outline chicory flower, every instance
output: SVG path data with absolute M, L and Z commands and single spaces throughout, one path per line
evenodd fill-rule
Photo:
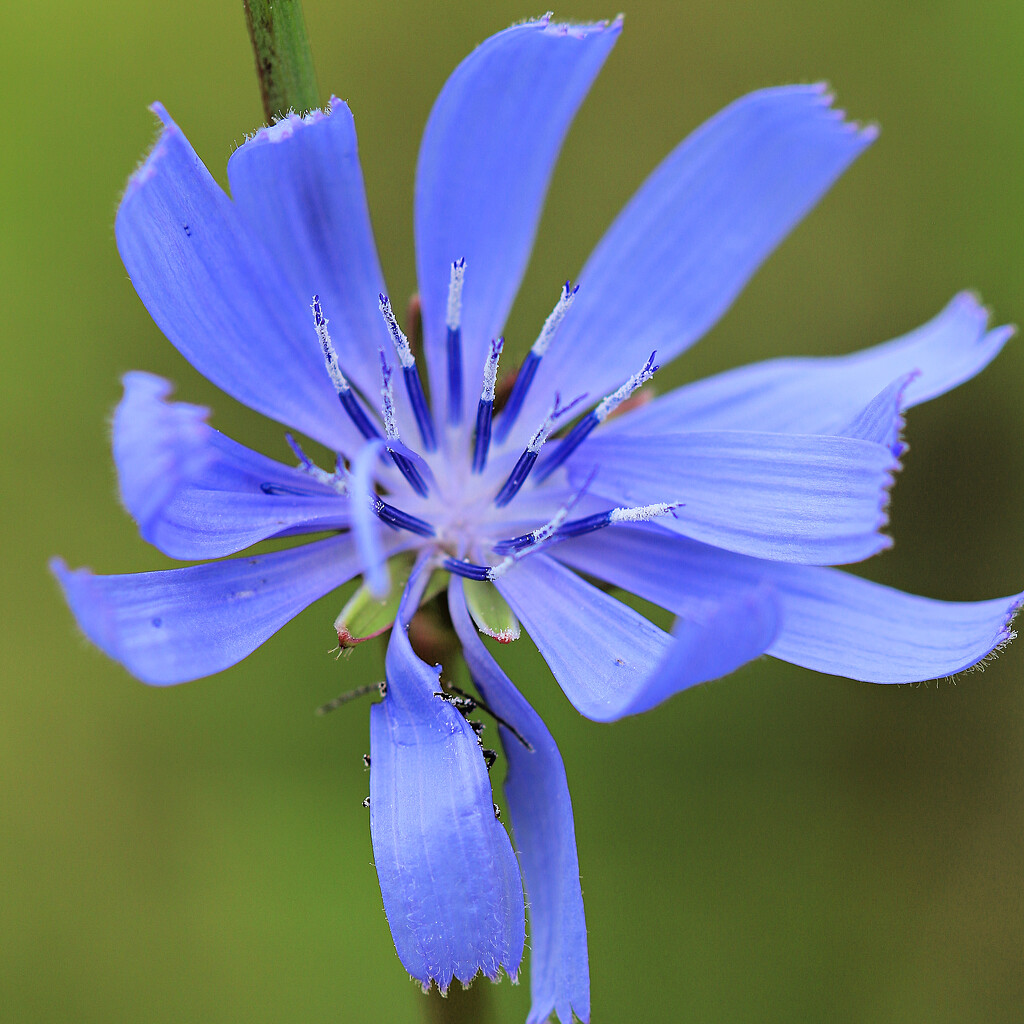
M 508 642 L 525 626 L 569 700 L 587 717 L 604 722 L 641 711 L 763 654 L 852 679 L 898 683 L 944 676 L 972 667 L 1008 640 L 1019 597 L 955 604 L 908 595 L 828 567 L 862 560 L 884 549 L 887 493 L 899 464 L 904 410 L 967 381 L 996 355 L 1011 331 L 986 329 L 987 313 L 965 293 L 914 333 L 849 356 L 776 360 L 721 374 L 638 405 L 632 396 L 714 324 L 765 258 L 875 136 L 845 120 L 819 85 L 765 89 L 734 102 L 671 153 L 617 218 L 573 285 L 566 282 L 504 401 L 497 397 L 502 329 L 528 259 L 552 168 L 573 115 L 616 40 L 622 24 L 558 25 L 544 17 L 489 38 L 455 70 L 432 110 L 423 139 L 416 179 L 415 226 L 423 337 L 415 352 L 388 300 L 369 222 L 351 114 L 344 102 L 261 129 L 230 157 L 228 199 L 161 106 L 162 136 L 128 186 L 115 222 L 119 251 L 142 302 L 180 352 L 229 395 L 328 447 L 337 461 L 323 469 L 294 442 L 298 465 L 285 465 L 249 450 L 207 425 L 207 410 L 169 400 L 170 384 L 147 373 L 128 373 L 112 437 L 122 497 L 145 538 L 173 558 L 219 560 L 262 540 L 328 532 L 328 539 L 167 571 L 105 577 L 54 566 L 84 633 L 144 682 L 164 686 L 211 674 L 240 661 L 313 600 L 362 575 L 357 600 L 397 617 L 387 650 L 385 698 L 371 708 L 370 826 L 384 904 L 401 962 L 424 986 L 518 973 L 524 945 L 524 884 L 532 929 L 532 1021 L 590 1019 L 587 945 L 572 814 L 564 767 L 551 734 L 500 668 L 478 631 Z M 518 857 L 495 812 L 480 724 L 413 650 L 407 631 L 412 614 L 447 581 L 449 610 L 476 688 L 498 723 L 509 768 L 506 791 Z M 585 576 L 629 591 L 679 616 L 669 635 Z

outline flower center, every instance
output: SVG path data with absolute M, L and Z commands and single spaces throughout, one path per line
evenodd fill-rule
M 369 413 L 340 368 L 319 298 L 313 296 L 312 313 L 328 374 L 348 417 L 364 439 L 383 443 L 376 486 L 367 497 L 377 518 L 390 528 L 410 532 L 435 551 L 440 566 L 471 580 L 493 580 L 522 558 L 548 544 L 622 522 L 644 521 L 672 512 L 679 503 L 593 510 L 602 503 L 588 494 L 597 469 L 573 491 L 566 474 L 554 475 L 596 427 L 657 372 L 654 352 L 642 368 L 588 412 L 550 450 L 545 447 L 552 435 L 589 396 L 582 394 L 564 403 L 559 392 L 522 451 L 517 453 L 507 443 L 531 389 L 539 367 L 578 291 L 567 281 L 519 371 L 499 417 L 495 419 L 496 383 L 504 338 L 490 340 L 473 425 L 465 423 L 461 318 L 465 260 L 451 263 L 446 319 L 447 413 L 437 421 L 427 401 L 415 354 L 385 294 L 377 298 L 400 365 L 407 403 L 406 424 L 418 434 L 416 451 L 401 436 L 393 381 L 394 369 L 385 350 L 381 350 L 380 422 Z M 333 475 L 319 468 L 290 440 L 304 470 L 343 494 L 350 494 L 348 471 L 340 455 Z M 577 519 L 569 516 L 584 499 L 591 508 Z M 443 423 L 441 444 L 435 423 Z

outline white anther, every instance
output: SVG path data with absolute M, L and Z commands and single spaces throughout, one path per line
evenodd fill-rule
M 620 405 L 626 400 L 641 386 L 652 379 L 658 367 L 654 363 L 654 353 L 642 369 L 633 375 L 617 390 L 604 398 L 594 411 L 594 415 L 598 422 L 602 422 Z
M 324 317 L 318 296 L 314 296 L 311 308 L 318 336 L 331 382 L 339 394 L 350 389 L 350 385 L 340 369 L 336 352 L 327 329 L 328 319 Z
M 609 514 L 609 524 L 622 523 L 645 522 L 670 513 L 682 506 L 682 502 L 659 503 L 630 508 L 615 508 Z
M 450 278 L 447 304 L 446 325 L 448 329 L 454 331 L 459 330 L 461 322 L 462 300 L 462 294 L 465 271 L 465 258 L 452 262 L 450 269 Z
M 481 402 L 494 402 L 499 360 L 505 339 L 501 337 L 491 343 L 488 356 L 483 375 L 483 383 L 481 395 Z
M 379 308 L 385 319 L 402 366 L 407 369 L 415 366 L 415 359 L 407 338 L 400 328 L 387 296 L 379 294 Z
M 499 564 L 490 568 L 487 574 L 488 580 L 493 581 L 504 575 L 515 563 L 516 559 L 511 556 L 506 556 Z
M 381 358 L 382 394 L 382 409 L 386 436 L 388 440 L 396 440 L 400 437 L 395 415 L 394 394 L 392 379 L 392 371 L 386 360 L 383 350 L 379 353 Z
M 560 293 L 558 301 L 546 320 L 538 337 L 532 347 L 532 352 L 539 357 L 543 356 L 549 348 L 564 317 L 573 302 L 579 286 L 570 288 L 568 280 Z
M 531 438 L 527 446 L 527 450 L 535 454 L 539 453 L 540 450 L 547 440 L 555 426 L 556 418 L 563 410 L 559 409 L 557 399 L 543 422 Z

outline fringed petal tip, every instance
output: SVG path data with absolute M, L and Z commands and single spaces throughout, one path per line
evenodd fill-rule
M 956 672 L 950 674 L 948 678 L 955 679 L 957 675 L 963 673 L 984 672 L 990 664 L 997 660 L 1002 653 L 1017 637 L 1017 632 L 1013 627 L 1014 621 L 1024 606 L 1024 591 L 1011 598 L 1004 617 L 1002 627 L 994 639 L 991 648 L 979 659 Z
M 340 115 L 352 121 L 351 111 L 345 101 L 332 94 L 329 103 L 321 108 L 316 108 L 300 114 L 290 109 L 286 114 L 272 124 L 265 124 L 251 133 L 246 134 L 243 145 L 270 144 L 289 139 L 304 127 L 310 127 L 324 122 L 333 115 Z
M 122 377 L 124 394 L 113 416 L 112 445 L 122 504 L 138 524 L 143 537 L 151 543 L 157 543 L 151 528 L 160 517 L 175 491 L 183 484 L 198 477 L 215 456 L 210 442 L 214 432 L 207 422 L 210 409 L 186 403 L 165 401 L 175 389 L 170 382 L 158 376 L 140 371 L 131 371 Z
M 845 109 L 835 106 L 836 96 L 829 83 L 821 81 L 809 86 L 810 90 L 816 95 L 819 103 L 828 118 L 835 121 L 846 133 L 857 136 L 867 145 L 875 141 L 880 133 L 880 126 L 873 122 L 862 123 L 849 117 Z
M 435 987 L 442 998 L 447 998 L 453 982 L 458 981 L 464 991 L 469 989 L 479 978 L 485 978 L 493 984 L 499 984 L 505 976 L 511 984 L 516 985 L 520 984 L 519 965 L 514 966 L 501 963 L 494 970 L 489 972 L 482 966 L 478 967 L 475 973 L 467 979 L 457 976 L 449 977 L 442 985 L 442 980 L 429 977 L 425 980 L 415 975 L 410 973 L 409 977 L 411 981 L 418 985 L 424 994 L 429 994 Z
M 150 149 L 142 158 L 130 176 L 121 197 L 121 205 L 142 185 L 154 175 L 157 164 L 166 153 L 169 139 L 173 134 L 180 134 L 180 130 L 161 102 L 155 101 L 148 108 L 159 120 L 159 134 Z
M 565 23 L 552 21 L 553 12 L 548 12 L 542 18 L 531 21 L 527 21 L 521 24 L 537 27 L 549 35 L 566 36 L 578 39 L 584 39 L 593 34 L 609 31 L 617 34 L 621 31 L 624 21 L 624 16 L 621 12 L 613 19 L 582 23 Z

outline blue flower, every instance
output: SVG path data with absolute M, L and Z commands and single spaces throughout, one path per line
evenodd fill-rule
M 978 664 L 1006 641 L 1020 596 L 975 603 L 943 603 L 885 588 L 827 566 L 859 561 L 885 548 L 886 496 L 899 462 L 903 411 L 974 376 L 998 353 L 1011 331 L 986 329 L 986 312 L 966 293 L 913 333 L 850 356 L 772 360 L 697 382 L 641 404 L 643 384 L 712 327 L 763 260 L 875 136 L 845 121 L 820 86 L 773 88 L 740 98 L 668 155 L 615 222 L 582 270 L 578 289 L 566 283 L 506 397 L 495 406 L 502 326 L 520 284 L 553 165 L 570 121 L 619 34 L 621 23 L 566 27 L 543 18 L 494 35 L 465 60 L 446 84 L 428 120 L 416 176 L 415 226 L 423 340 L 415 353 L 389 304 L 372 237 L 351 115 L 344 103 L 259 130 L 228 161 L 229 200 L 161 107 L 162 136 L 130 182 L 116 218 L 117 246 L 138 293 L 162 331 L 197 368 L 231 396 L 337 452 L 336 465 L 322 469 L 296 445 L 297 467 L 262 457 L 208 426 L 207 410 L 169 400 L 170 384 L 146 373 L 127 374 L 112 438 L 123 500 L 147 540 L 177 559 L 220 559 L 265 539 L 329 532 L 328 538 L 274 552 L 137 575 L 101 576 L 54 566 L 85 634 L 142 680 L 160 686 L 215 673 L 241 660 L 311 602 L 361 574 L 364 595 L 400 594 L 386 659 L 386 696 L 371 708 L 370 826 L 384 904 L 401 962 L 424 985 L 518 972 L 524 945 L 524 891 L 530 899 L 533 1021 L 590 1017 L 587 945 L 572 814 L 564 767 L 552 737 L 481 641 L 477 628 L 508 642 L 525 626 L 572 704 L 599 722 L 646 710 L 682 689 L 725 674 L 761 654 L 853 679 L 897 683 L 949 675 Z M 508 764 L 507 795 L 518 857 L 495 813 L 485 752 L 467 703 L 440 692 L 439 671 L 415 655 L 406 629 L 422 598 L 446 578 L 451 617 L 479 694 L 497 719 Z M 673 634 L 664 632 L 587 577 L 633 592 L 679 616 Z

